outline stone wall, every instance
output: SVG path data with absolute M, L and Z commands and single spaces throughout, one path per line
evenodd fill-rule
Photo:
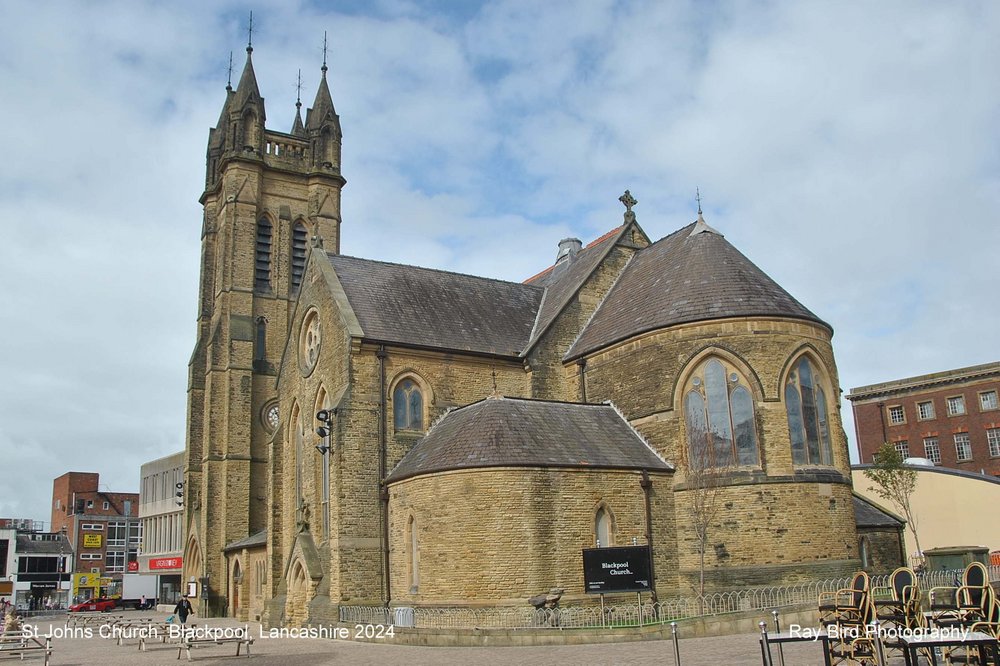
M 782 584 L 801 579 L 847 575 L 858 566 L 858 545 L 851 498 L 849 456 L 840 416 L 839 383 L 828 329 L 813 323 L 779 319 L 734 319 L 683 325 L 642 335 L 587 358 L 586 387 L 588 400 L 612 400 L 665 458 L 678 465 L 675 482 L 681 584 L 691 586 L 699 573 L 699 544 L 692 527 L 694 495 L 707 482 L 716 487 L 721 508 L 710 526 L 706 551 L 707 587 L 716 588 Z M 753 396 L 760 464 L 729 469 L 702 481 L 687 473 L 688 450 L 681 393 L 691 372 L 712 355 L 737 368 L 744 377 Z M 805 353 L 824 377 L 819 381 L 826 395 L 833 465 L 793 465 L 783 387 L 790 367 Z
M 864 571 L 874 575 L 888 573 L 901 566 L 907 566 L 903 556 L 904 552 L 903 545 L 902 527 L 898 528 L 884 527 L 867 527 L 858 529 L 859 540 L 866 541 L 868 552 L 868 561 Z
M 529 597 L 563 587 L 566 601 L 585 599 L 581 549 L 595 547 L 595 513 L 603 505 L 613 514 L 614 545 L 645 544 L 645 506 L 639 471 L 513 468 L 490 468 L 436 473 L 403 480 L 390 487 L 390 554 L 393 604 L 410 605 L 524 605 Z M 651 505 L 658 589 L 672 588 L 676 566 L 672 498 L 669 488 L 670 474 L 652 474 Z M 416 528 L 417 553 L 413 552 L 410 532 Z M 413 576 L 414 561 L 419 575 Z

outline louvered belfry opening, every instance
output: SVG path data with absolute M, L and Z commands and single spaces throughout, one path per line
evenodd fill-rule
M 268 218 L 261 218 L 257 223 L 255 266 L 255 289 L 259 291 L 265 291 L 270 289 L 271 258 L 272 242 L 272 226 Z
M 306 239 L 307 233 L 305 227 L 301 222 L 297 222 L 294 226 L 292 232 L 291 267 L 291 286 L 293 290 L 298 289 L 301 284 L 306 260 Z

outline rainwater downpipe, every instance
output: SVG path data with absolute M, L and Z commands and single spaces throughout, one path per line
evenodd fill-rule
M 376 355 L 379 367 L 379 478 L 380 524 L 381 532 L 380 536 L 383 564 L 384 605 L 388 610 L 391 600 L 389 562 L 388 507 L 389 494 L 385 482 L 386 476 L 387 454 L 387 437 L 386 408 L 387 404 L 386 387 L 386 370 L 385 363 L 387 355 L 384 345 L 379 345 Z
M 576 362 L 579 369 L 578 379 L 579 377 L 579 386 L 580 402 L 587 403 L 586 379 L 585 375 L 586 367 L 586 359 L 581 359 Z
M 657 604 L 656 582 L 655 567 L 653 553 L 653 538 L 651 504 L 651 497 L 652 483 L 647 470 L 643 469 L 640 484 L 644 494 L 645 513 L 646 523 L 646 538 L 649 551 L 650 582 L 652 602 Z

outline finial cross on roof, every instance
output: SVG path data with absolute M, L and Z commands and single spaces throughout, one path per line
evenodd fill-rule
M 253 22 L 253 14 L 251 9 L 249 17 L 248 38 L 248 42 L 247 51 L 250 52 L 252 51 L 252 44 Z
M 228 74 L 227 83 L 227 90 L 231 90 L 231 83 L 233 68 L 233 53 L 231 50 L 229 58 Z
M 624 194 L 619 197 L 619 201 L 626 207 L 626 213 L 632 213 L 632 207 L 638 203 L 638 202 L 631 194 L 629 190 L 625 190 Z
M 301 106 L 301 91 L 302 87 L 301 80 L 301 69 L 298 70 L 298 75 L 296 87 L 297 91 L 297 97 L 296 106 L 299 107 Z
M 696 187 L 696 199 L 698 206 L 698 214 L 701 215 L 702 213 L 700 191 L 698 187 Z
M 328 48 L 327 37 L 327 33 L 328 32 L 324 31 L 323 56 L 322 71 L 327 71 L 327 56 Z

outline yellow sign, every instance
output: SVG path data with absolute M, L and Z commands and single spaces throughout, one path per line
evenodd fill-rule
M 96 589 L 100 587 L 101 578 L 99 574 L 85 573 L 75 573 L 73 576 L 73 592 L 74 596 L 78 595 L 82 589 Z M 90 596 L 97 596 L 96 593 Z
M 84 548 L 100 548 L 102 543 L 102 535 L 98 534 L 84 534 L 83 537 L 83 544 Z

